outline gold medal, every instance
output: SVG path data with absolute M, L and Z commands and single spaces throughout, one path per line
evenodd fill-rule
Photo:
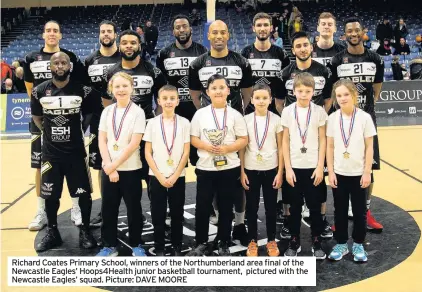
M 256 157 L 258 162 L 262 162 L 263 160 L 263 158 L 261 154 L 259 152 Z
M 349 159 L 350 157 L 350 153 L 346 151 L 346 152 L 343 153 L 343 155 L 345 159 Z
M 113 146 L 113 150 L 116 151 L 118 151 L 118 147 L 119 148 L 117 144 L 114 144 Z
M 169 160 L 168 158 L 167 163 L 169 166 L 172 166 L 174 162 L 169 156 Z

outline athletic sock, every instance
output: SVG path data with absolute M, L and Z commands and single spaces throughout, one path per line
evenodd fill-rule
M 219 217 L 219 211 L 215 209 L 214 208 L 215 215 L 218 219 Z
M 371 200 L 367 200 L 366 203 L 366 207 L 368 211 L 370 208 L 370 206 Z
M 45 199 L 44 199 L 40 197 L 37 198 L 38 200 L 37 199 L 38 203 L 38 210 L 45 212 Z
M 71 198 L 72 202 L 72 207 L 76 207 L 79 206 L 79 197 L 75 197 L 77 198 Z
M 245 212 L 235 212 L 235 226 L 239 225 L 240 224 L 244 224 Z

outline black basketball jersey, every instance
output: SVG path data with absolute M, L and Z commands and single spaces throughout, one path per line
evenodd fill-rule
M 316 105 L 324 106 L 324 100 L 331 97 L 332 84 L 331 77 L 331 73 L 330 69 L 323 65 L 313 60 L 312 59 L 311 65 L 308 69 L 300 70 L 297 66 L 296 60 L 290 64 L 290 65 L 283 69 L 281 76 L 282 82 L 282 92 L 283 90 L 282 98 L 285 99 L 285 108 L 296 101 L 296 98 L 294 94 L 293 88 L 294 78 L 297 74 L 301 73 L 306 72 L 310 74 L 314 77 L 315 82 L 315 86 L 314 95 L 312 100 Z
M 227 79 L 230 89 L 230 94 L 227 99 L 228 105 L 234 108 L 243 114 L 243 103 L 241 93 L 241 88 L 248 88 L 253 86 L 252 72 L 251 67 L 248 61 L 238 53 L 229 50 L 228 55 L 222 58 L 215 58 L 211 56 L 209 52 L 202 55 L 195 60 L 191 65 L 189 69 L 189 89 L 194 90 L 202 90 L 202 97 L 201 102 L 202 106 L 206 106 L 211 103 L 210 99 L 206 94 L 207 79 L 215 74 L 221 74 Z
M 333 82 L 336 82 L 337 80 L 346 78 L 352 80 L 356 86 L 359 94 L 359 107 L 368 113 L 375 115 L 374 98 L 374 91 L 372 87 L 374 83 L 382 83 L 384 75 L 384 66 L 383 59 L 376 53 L 365 48 L 364 54 L 356 55 L 351 54 L 346 50 L 335 55 L 332 60 L 331 64 L 333 76 Z
M 188 78 L 190 64 L 199 56 L 207 52 L 206 47 L 193 41 L 192 44 L 188 49 L 180 49 L 173 43 L 162 49 L 159 53 L 156 62 L 157 67 L 163 72 L 169 84 L 175 86 L 178 90 L 180 102 L 176 109 L 178 114 L 190 120 L 191 120 L 196 110 L 195 106 L 193 104 L 192 99 L 189 93 L 189 76 Z
M 334 44 L 331 48 L 327 49 L 325 49 L 319 48 L 317 44 L 315 44 L 313 49 L 312 56 L 312 60 L 314 60 L 318 62 L 323 65 L 328 66 L 330 65 L 332 57 L 336 55 L 336 54 L 345 50 L 346 48 L 343 44 L 339 43 L 334 43 Z
M 108 69 L 107 74 L 106 83 L 110 80 L 113 75 L 118 72 L 124 72 L 132 76 L 134 80 L 134 90 L 131 98 L 133 102 L 139 106 L 145 111 L 146 120 L 155 117 L 153 110 L 153 97 L 156 100 L 158 96 L 158 90 L 163 86 L 167 84 L 165 77 L 161 70 L 155 67 L 149 62 L 141 60 L 139 64 L 135 68 L 129 69 L 123 69 L 121 61 Z M 112 97 L 107 93 L 107 97 L 111 99 Z
M 34 51 L 27 54 L 23 63 L 24 75 L 24 81 L 29 83 L 33 83 L 34 87 L 48 80 L 52 79 L 52 75 L 50 67 L 50 59 L 54 53 L 47 53 L 43 51 L 45 47 L 43 47 L 38 51 Z M 87 77 L 84 71 L 83 65 L 79 58 L 72 52 L 62 48 L 60 48 L 60 51 L 65 53 L 69 56 L 71 64 L 71 79 L 77 80 L 81 83 L 87 83 Z M 30 125 L 30 133 L 40 133 L 40 131 L 36 125 L 31 121 Z
M 64 161 L 73 159 L 76 157 L 86 157 L 86 154 L 81 119 L 81 114 L 84 115 L 92 113 L 94 105 L 99 101 L 100 97 L 96 91 L 77 82 L 70 81 L 65 87 L 61 88 L 56 87 L 52 80 L 48 80 L 33 88 L 31 96 L 31 111 L 34 116 L 43 116 L 43 137 L 42 154 L 43 160 L 54 161 Z
M 107 69 L 112 66 L 119 62 L 121 59 L 120 53 L 117 51 L 111 56 L 103 56 L 99 49 L 87 57 L 84 62 L 86 72 L 89 77 L 89 83 L 92 88 L 100 92 L 104 97 L 107 91 L 107 84 L 105 81 L 106 77 Z
M 255 48 L 254 43 L 242 49 L 241 55 L 247 59 L 251 65 L 252 73 L 254 84 L 265 84 L 270 86 L 272 92 L 272 96 L 277 98 L 280 94 L 280 85 L 279 78 L 281 70 L 290 64 L 290 60 L 285 51 L 281 48 L 273 45 L 266 51 L 260 51 Z

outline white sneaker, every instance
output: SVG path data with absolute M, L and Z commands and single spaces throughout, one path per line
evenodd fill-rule
M 44 228 L 47 224 L 47 218 L 46 214 L 44 210 L 38 210 L 37 214 L 36 215 L 29 225 L 28 228 L 30 231 L 38 231 Z
M 77 226 L 83 225 L 82 224 L 82 218 L 81 211 L 79 206 L 73 206 L 71 210 L 71 221 Z
M 218 225 L 218 217 L 214 215 L 211 215 L 209 219 L 209 222 L 214 225 Z
M 307 218 L 310 217 L 310 213 L 308 208 L 305 203 L 302 208 L 302 216 L 303 218 Z
M 350 200 L 349 200 L 348 215 L 349 218 L 352 219 L 353 219 L 352 205 Z

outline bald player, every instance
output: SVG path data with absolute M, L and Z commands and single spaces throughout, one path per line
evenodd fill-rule
M 228 49 L 228 42 L 230 38 L 230 34 L 227 26 L 222 20 L 216 20 L 209 26 L 208 37 L 211 46 L 210 51 L 200 56 L 192 62 L 189 71 L 189 88 L 192 99 L 197 109 L 210 104 L 210 99 L 206 93 L 207 79 L 214 74 L 222 74 L 228 82 L 230 93 L 227 99 L 227 104 L 238 111 L 243 114 L 250 101 L 254 82 L 252 75 L 252 70 L 248 60 L 239 54 Z M 248 241 L 246 228 L 244 223 L 245 211 L 245 196 L 239 196 L 243 200 L 235 202 L 235 225 L 233 229 L 233 239 L 238 241 L 247 247 Z M 243 189 L 239 183 L 239 191 L 243 193 Z M 218 209 L 214 206 L 215 211 Z
M 36 244 L 35 251 L 42 252 L 61 245 L 62 241 L 57 225 L 57 216 L 65 177 L 71 198 L 78 198 L 78 202 L 82 215 L 82 222 L 79 233 L 79 245 L 84 248 L 94 248 L 97 244 L 89 229 L 89 224 L 92 205 L 92 187 L 84 141 L 84 133 L 90 122 L 94 106 L 100 101 L 100 94 L 70 78 L 71 64 L 69 56 L 63 52 L 57 52 L 50 58 L 50 64 L 52 79 L 44 82 L 33 88 L 31 96 L 31 110 L 34 123 L 43 133 L 41 176 L 41 196 L 45 201 L 45 207 L 48 223 L 48 229 L 41 241 Z
M 45 23 L 42 37 L 44 40 L 44 45 L 40 50 L 31 52 L 27 54 L 23 65 L 24 71 L 24 80 L 28 95 L 30 97 L 33 87 L 51 79 L 52 75 L 50 68 L 50 59 L 53 54 L 60 51 L 65 53 L 69 56 L 71 67 L 71 72 L 73 79 L 77 79 L 82 82 L 86 81 L 84 72 L 83 65 L 77 56 L 73 53 L 60 47 L 59 43 L 62 38 L 60 26 L 56 21 L 51 20 Z M 30 124 L 31 142 L 31 168 L 36 168 L 35 182 L 38 201 L 38 210 L 36 216 L 29 225 L 29 230 L 33 231 L 37 231 L 41 229 L 46 225 L 45 202 L 40 196 L 40 178 L 41 174 L 40 170 L 42 158 L 41 155 L 41 131 L 32 120 Z M 79 209 L 77 197 L 72 200 L 71 220 L 78 226 L 82 224 L 81 210 Z

